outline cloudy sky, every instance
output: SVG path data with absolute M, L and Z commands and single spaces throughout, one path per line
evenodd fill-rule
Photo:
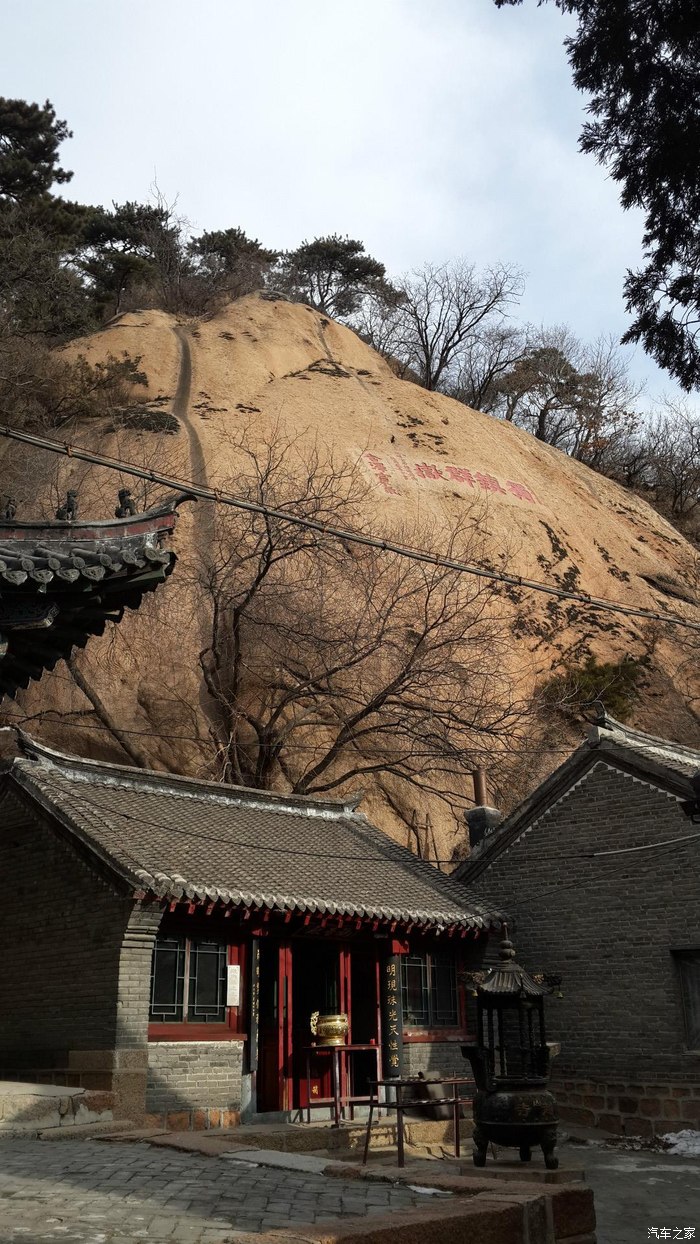
M 283 249 L 317 234 L 337 232 L 357 237 L 394 275 L 427 259 L 439 261 L 463 255 L 480 265 L 501 261 L 516 263 L 528 274 L 520 315 L 531 323 L 568 323 L 584 340 L 625 331 L 621 290 L 625 270 L 640 260 L 641 217 L 619 207 L 617 189 L 594 160 L 576 151 L 586 101 L 572 87 L 562 41 L 574 25 L 551 5 L 498 10 L 487 0 L 187 0 L 4 0 L 0 62 L 3 95 L 53 103 L 75 134 L 63 150 L 63 164 L 76 173 L 68 191 L 76 200 L 97 203 L 147 198 L 154 179 L 198 230 L 239 225 L 268 245 Z M 652 397 L 675 388 L 640 351 L 630 351 L 631 369 Z

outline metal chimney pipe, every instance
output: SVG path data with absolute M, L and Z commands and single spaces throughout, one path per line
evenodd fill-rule
M 488 803 L 486 781 L 486 771 L 482 768 L 476 768 L 472 773 L 474 796 L 474 802 L 476 807 L 486 806 Z

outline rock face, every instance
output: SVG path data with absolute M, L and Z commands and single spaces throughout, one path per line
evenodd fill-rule
M 242 435 L 263 441 L 274 433 L 304 444 L 331 446 L 337 461 L 360 462 L 369 487 L 365 508 L 375 530 L 391 530 L 404 518 L 446 533 L 464 516 L 475 515 L 490 545 L 492 562 L 522 576 L 629 605 L 700 620 L 694 585 L 695 554 L 689 544 L 641 499 L 512 426 L 395 377 L 387 363 L 353 333 L 310 308 L 261 295 L 241 299 L 205 321 L 182 323 L 161 311 L 126 313 L 99 333 L 70 347 L 93 362 L 125 351 L 140 359 L 150 387 L 136 395 L 139 406 L 122 419 L 89 433 L 102 450 L 215 488 L 234 484 Z M 513 594 L 512 665 L 532 685 L 549 676 L 563 660 L 591 653 L 600 661 L 651 654 L 646 687 L 633 713 L 634 724 L 695 744 L 700 740 L 696 718 L 685 708 L 689 632 L 665 626 L 653 635 L 648 622 L 530 593 Z M 193 738 L 207 738 L 205 703 L 198 670 L 196 626 L 175 626 L 172 647 L 144 660 L 139 641 L 149 620 L 136 616 L 121 623 L 117 638 L 95 641 L 84 659 L 101 697 L 128 731 L 142 763 L 202 772 L 202 755 Z M 440 856 L 448 856 L 465 829 L 437 801 L 404 799 L 401 820 L 380 781 L 367 786 L 366 811 L 403 842 L 410 822 L 432 817 Z M 533 738 L 498 797 L 510 803 L 555 764 L 577 735 L 557 728 L 556 739 Z M 118 744 L 90 728 L 90 718 L 64 718 L 59 732 L 45 720 L 33 732 L 64 748 L 125 761 Z M 213 518 L 205 502 L 181 517 L 175 545 L 185 566 L 206 543 Z M 116 492 L 118 480 L 86 475 L 80 472 L 82 514 L 97 506 L 96 518 L 108 515 L 105 498 Z M 40 704 L 80 713 L 87 708 L 82 696 L 65 678 L 42 683 Z M 159 717 L 162 689 L 176 681 L 183 707 L 178 723 Z M 177 600 L 184 590 L 177 571 L 159 597 L 159 605 L 179 618 Z M 37 712 L 36 692 L 24 701 L 25 712 Z M 62 475 L 62 488 L 79 478 L 72 469 Z

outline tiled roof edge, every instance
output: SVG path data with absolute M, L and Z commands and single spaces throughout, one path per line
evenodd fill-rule
M 359 819 L 356 809 L 364 793 L 357 792 L 343 800 L 316 800 L 308 796 L 281 794 L 156 771 L 71 756 L 37 742 L 20 730 L 22 754 L 14 762 L 20 766 L 22 762 L 39 763 L 46 770 L 55 769 L 68 778 L 89 783 L 91 778 L 101 785 L 126 786 L 136 791 L 140 790 L 171 795 L 177 798 L 195 798 L 218 804 L 253 806 L 260 809 L 315 816 Z
M 644 732 L 628 727 L 610 716 L 604 715 L 592 726 L 588 740 L 589 746 L 604 746 L 609 743 L 631 751 L 644 759 L 650 759 L 648 751 L 656 753 L 659 763 L 677 761 L 682 763 L 695 764 L 700 770 L 700 751 L 678 743 L 662 739 Z
M 673 744 L 625 726 L 612 717 L 603 714 L 590 730 L 587 739 L 524 800 L 483 843 L 480 850 L 456 870 L 454 877 L 467 886 L 488 869 L 493 861 L 583 780 L 600 761 L 614 768 L 614 761 L 633 763 L 658 780 L 647 783 L 660 789 L 663 780 L 676 788 L 675 797 L 684 797 L 678 791 L 687 785 L 690 794 L 689 779 L 670 764 L 672 758 L 685 763 L 693 760 L 700 767 L 700 753 L 678 744 Z M 651 749 L 657 754 L 649 755 Z
M 135 890 L 143 886 L 139 868 L 136 861 L 130 866 L 103 847 L 62 807 L 55 804 L 49 799 L 39 785 L 32 781 L 31 774 L 14 767 L 5 777 L 5 782 L 11 779 L 21 791 L 23 796 L 33 801 L 41 811 L 56 821 L 80 846 L 88 851 L 117 877 Z

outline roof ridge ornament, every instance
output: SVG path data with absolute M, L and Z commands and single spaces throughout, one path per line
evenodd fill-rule
M 499 963 L 488 971 L 477 986 L 477 993 L 502 996 L 541 997 L 547 992 L 545 987 L 535 982 L 531 975 L 515 961 L 515 947 L 509 936 L 508 926 L 505 922 L 502 927 L 502 935 L 499 947 Z
M 514 943 L 510 940 L 507 923 L 504 922 L 502 936 L 499 946 L 499 957 L 503 964 L 509 966 L 511 962 L 515 959 L 515 950 Z

